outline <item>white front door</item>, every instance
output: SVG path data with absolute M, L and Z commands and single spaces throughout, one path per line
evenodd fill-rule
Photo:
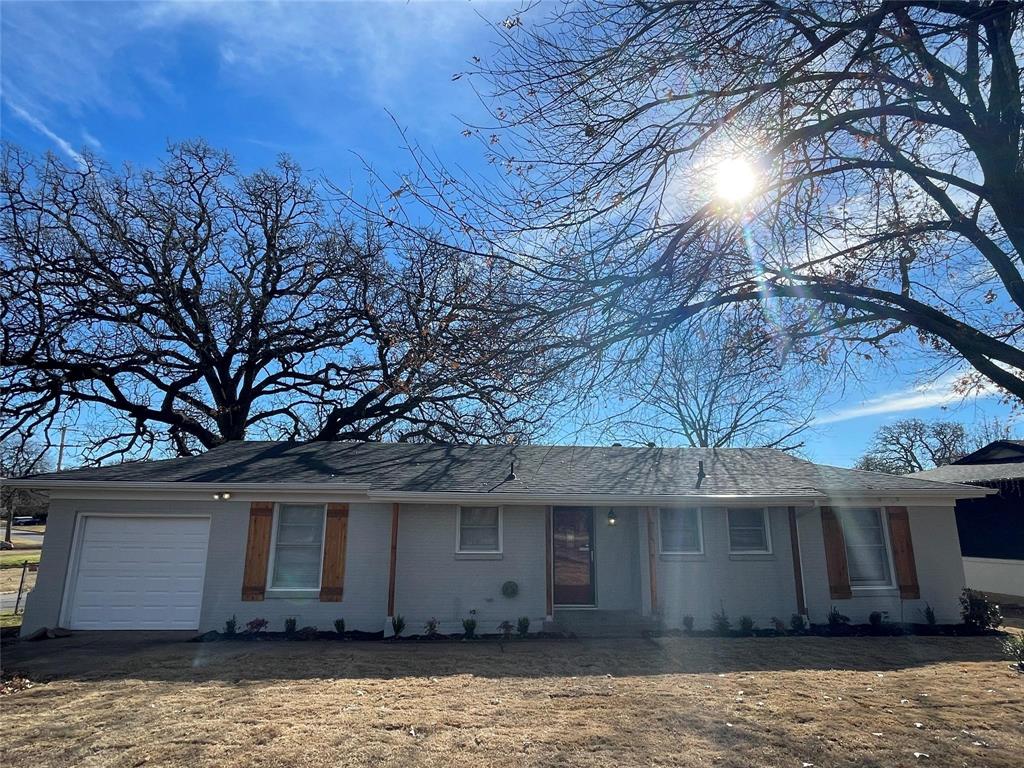
M 80 518 L 76 564 L 71 580 L 66 625 L 72 629 L 198 629 L 209 533 L 209 519 L 204 517 L 145 517 L 88 515 Z

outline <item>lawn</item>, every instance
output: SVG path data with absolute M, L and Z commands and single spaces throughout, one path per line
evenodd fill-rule
M 543 641 L 509 644 L 403 645 L 319 641 L 192 644 L 131 640 L 110 632 L 5 648 L 6 673 L 22 673 L 36 685 L 4 698 L 2 707 L 9 734 L 0 747 L 3 766 L 325 766 L 329 765 L 582 766 L 655 765 L 782 766 L 949 765 L 1019 766 L 1024 749 L 1024 680 L 1001 659 L 995 638 L 677 639 L 610 641 Z
M 26 549 L 0 550 L 0 569 L 19 568 L 23 562 L 30 562 L 39 563 L 41 551 L 38 547 L 34 549 Z

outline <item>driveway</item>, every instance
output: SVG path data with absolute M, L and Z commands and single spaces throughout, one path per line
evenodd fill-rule
M 72 637 L 4 647 L 5 671 L 25 674 L 35 685 L 5 698 L 1 707 L 11 736 L 0 744 L 0 763 L 7 768 L 78 765 L 105 766 L 387 766 L 444 765 L 484 768 L 516 766 L 867 766 L 1017 766 L 1024 749 L 1024 680 L 1001 659 L 996 638 L 704 639 L 548 641 L 422 645 L 323 641 L 301 642 L 270 641 L 191 644 L 166 633 L 78 633 Z

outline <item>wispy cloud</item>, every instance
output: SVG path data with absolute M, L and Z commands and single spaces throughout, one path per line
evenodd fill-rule
M 870 416 L 901 413 L 929 408 L 958 404 L 968 399 L 993 397 L 999 394 L 993 385 L 984 383 L 967 395 L 956 386 L 962 375 L 960 373 L 948 374 L 933 382 L 899 390 L 874 398 L 867 399 L 856 405 L 841 409 L 833 413 L 816 417 L 815 424 L 820 425 L 853 420 Z
M 53 142 L 60 150 L 74 161 L 81 167 L 85 167 L 85 161 L 82 155 L 77 152 L 68 141 L 55 133 L 41 120 L 17 104 L 8 100 L 8 105 L 13 113 L 30 126 Z

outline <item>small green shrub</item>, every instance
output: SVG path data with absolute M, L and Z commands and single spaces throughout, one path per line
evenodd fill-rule
M 963 623 L 969 628 L 975 631 L 985 631 L 997 628 L 1003 624 L 1003 618 L 1000 607 L 992 601 L 982 592 L 966 588 L 962 592 L 960 600 Z
M 882 613 L 878 611 L 874 611 L 869 614 L 869 623 L 873 631 L 879 631 L 882 627 L 884 620 Z
M 234 636 L 237 631 L 237 618 L 235 614 L 231 618 L 226 621 L 225 626 L 225 635 L 230 636 Z
M 510 621 L 504 620 L 497 628 L 502 633 L 504 640 L 510 640 L 513 631 L 515 627 Z
M 518 635 L 522 638 L 526 638 L 529 632 L 530 622 L 530 618 L 527 616 L 520 616 L 517 622 L 517 629 Z
M 335 632 L 339 635 L 344 635 L 345 631 L 345 622 L 343 618 L 339 618 L 334 621 Z
M 749 636 L 753 634 L 755 623 L 753 619 L 749 616 L 742 616 L 739 624 L 741 633 L 744 635 Z
M 934 610 L 930 604 L 926 603 L 925 607 L 922 612 L 926 622 L 930 626 L 935 626 L 937 622 L 936 621 L 936 616 Z
M 1002 642 L 1002 648 L 1005 655 L 1016 664 L 1017 670 L 1024 673 L 1024 635 L 1018 634 L 1009 636 Z
M 255 635 L 264 630 L 265 630 L 269 623 L 265 618 L 255 618 L 246 623 L 246 629 L 247 633 Z
M 434 637 L 438 635 L 439 631 L 439 621 L 436 617 L 432 617 L 424 624 L 424 631 L 427 637 Z
M 731 630 L 731 623 L 723 608 L 720 612 L 716 613 L 712 616 L 712 627 L 716 634 L 724 636 L 729 634 Z
M 693 615 L 684 615 L 682 621 L 684 629 L 688 632 L 692 632 L 694 628 L 695 621 Z
M 828 625 L 831 629 L 835 629 L 849 625 L 850 621 L 850 618 L 839 611 L 837 607 L 832 606 L 827 617 Z
M 392 627 L 395 638 L 400 637 L 406 626 L 405 618 L 400 614 L 396 614 L 392 619 Z
M 477 620 L 471 616 L 467 618 L 463 619 L 462 623 L 464 630 L 465 639 L 474 639 L 477 625 Z
M 801 633 L 806 631 L 807 626 L 805 618 L 802 614 L 793 613 L 791 617 L 790 622 L 790 628 L 792 632 Z
M 290 617 L 285 619 L 285 633 L 290 635 L 296 633 L 297 621 L 295 617 Z

